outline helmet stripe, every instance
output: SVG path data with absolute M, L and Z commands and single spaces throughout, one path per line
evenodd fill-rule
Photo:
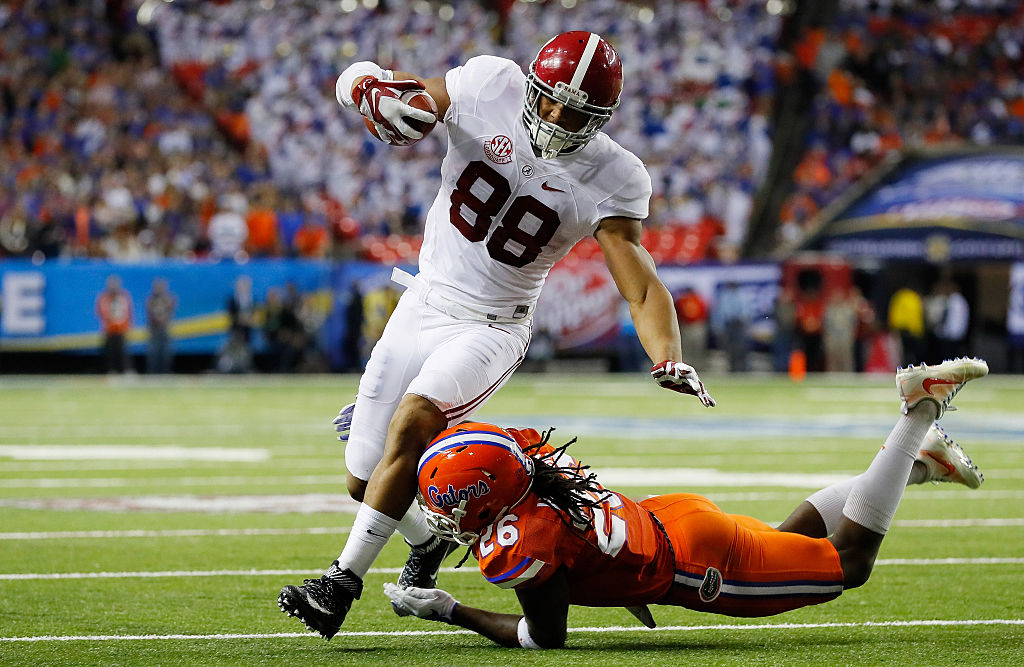
M 477 430 L 479 431 L 461 431 L 448 436 L 436 442 L 427 449 L 422 456 L 418 465 L 417 474 L 422 471 L 423 467 L 434 457 L 446 451 L 468 443 L 490 445 L 500 447 L 515 454 L 514 446 L 518 450 L 518 445 L 510 437 L 487 431 Z
M 570 88 L 577 90 L 581 89 L 581 85 L 593 59 L 594 54 L 601 38 L 595 33 L 590 33 L 588 41 L 581 56 L 580 60 L 569 84 Z

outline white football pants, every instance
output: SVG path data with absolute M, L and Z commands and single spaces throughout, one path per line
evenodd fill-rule
M 447 416 L 449 426 L 469 419 L 508 379 L 524 358 L 532 333 L 532 324 L 489 323 L 456 319 L 424 303 L 421 295 L 408 289 L 402 296 L 381 337 L 375 346 L 360 381 L 350 436 L 345 452 L 347 470 L 355 477 L 366 481 L 383 456 L 388 425 L 402 397 L 407 393 L 423 396 L 435 404 Z

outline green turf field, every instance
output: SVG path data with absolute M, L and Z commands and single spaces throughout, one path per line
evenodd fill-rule
M 407 552 L 397 537 L 385 550 L 339 635 L 326 643 L 277 610 L 279 587 L 319 573 L 340 551 L 353 515 L 344 494 L 344 458 L 330 421 L 355 392 L 355 376 L 169 379 L 0 378 L 0 665 L 349 664 L 451 665 L 844 664 L 1022 664 L 1024 653 L 1024 378 L 992 376 L 969 385 L 942 422 L 985 472 L 986 482 L 977 492 L 951 485 L 910 487 L 885 543 L 872 581 L 831 603 L 765 619 L 734 619 L 667 607 L 652 608 L 661 629 L 643 629 L 624 610 L 572 609 L 568 650 L 542 653 L 504 649 L 448 626 L 395 616 L 379 588 L 394 580 Z M 553 377 L 519 374 L 477 417 L 515 426 L 557 426 L 556 437 L 581 436 L 572 452 L 599 471 L 603 482 L 634 497 L 677 489 L 704 493 L 728 510 L 778 522 L 807 495 L 838 475 L 859 473 L 867 466 L 898 414 L 891 377 L 811 378 L 799 386 L 778 378 L 706 377 L 719 407 L 705 410 L 696 400 L 659 389 L 642 375 Z M 510 612 L 517 608 L 513 594 L 486 583 L 470 566 L 442 573 L 441 584 L 466 604 Z

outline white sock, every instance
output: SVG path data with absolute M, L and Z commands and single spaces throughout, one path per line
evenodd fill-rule
M 363 503 L 358 511 L 348 539 L 338 559 L 339 569 L 349 569 L 362 579 L 395 530 L 399 522 Z
M 851 490 L 843 511 L 844 516 L 871 531 L 883 535 L 887 532 L 907 484 L 912 467 L 924 438 L 935 418 L 935 410 L 931 403 L 923 403 L 901 416 L 885 443 L 872 462 L 866 472 L 861 475 Z
M 424 516 L 417 502 L 413 502 L 409 509 L 397 525 L 397 529 L 405 539 L 408 544 L 412 546 L 418 546 L 424 544 L 432 539 L 433 535 L 429 530 Z
M 841 521 L 847 500 L 855 484 L 863 475 L 864 474 L 838 482 L 816 492 L 806 499 L 817 510 L 825 525 L 827 535 L 833 534 Z

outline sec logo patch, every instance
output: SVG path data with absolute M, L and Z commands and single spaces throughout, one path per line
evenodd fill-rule
M 497 135 L 484 144 L 484 152 L 488 159 L 497 164 L 506 164 L 512 162 L 513 144 L 510 138 L 504 135 Z

